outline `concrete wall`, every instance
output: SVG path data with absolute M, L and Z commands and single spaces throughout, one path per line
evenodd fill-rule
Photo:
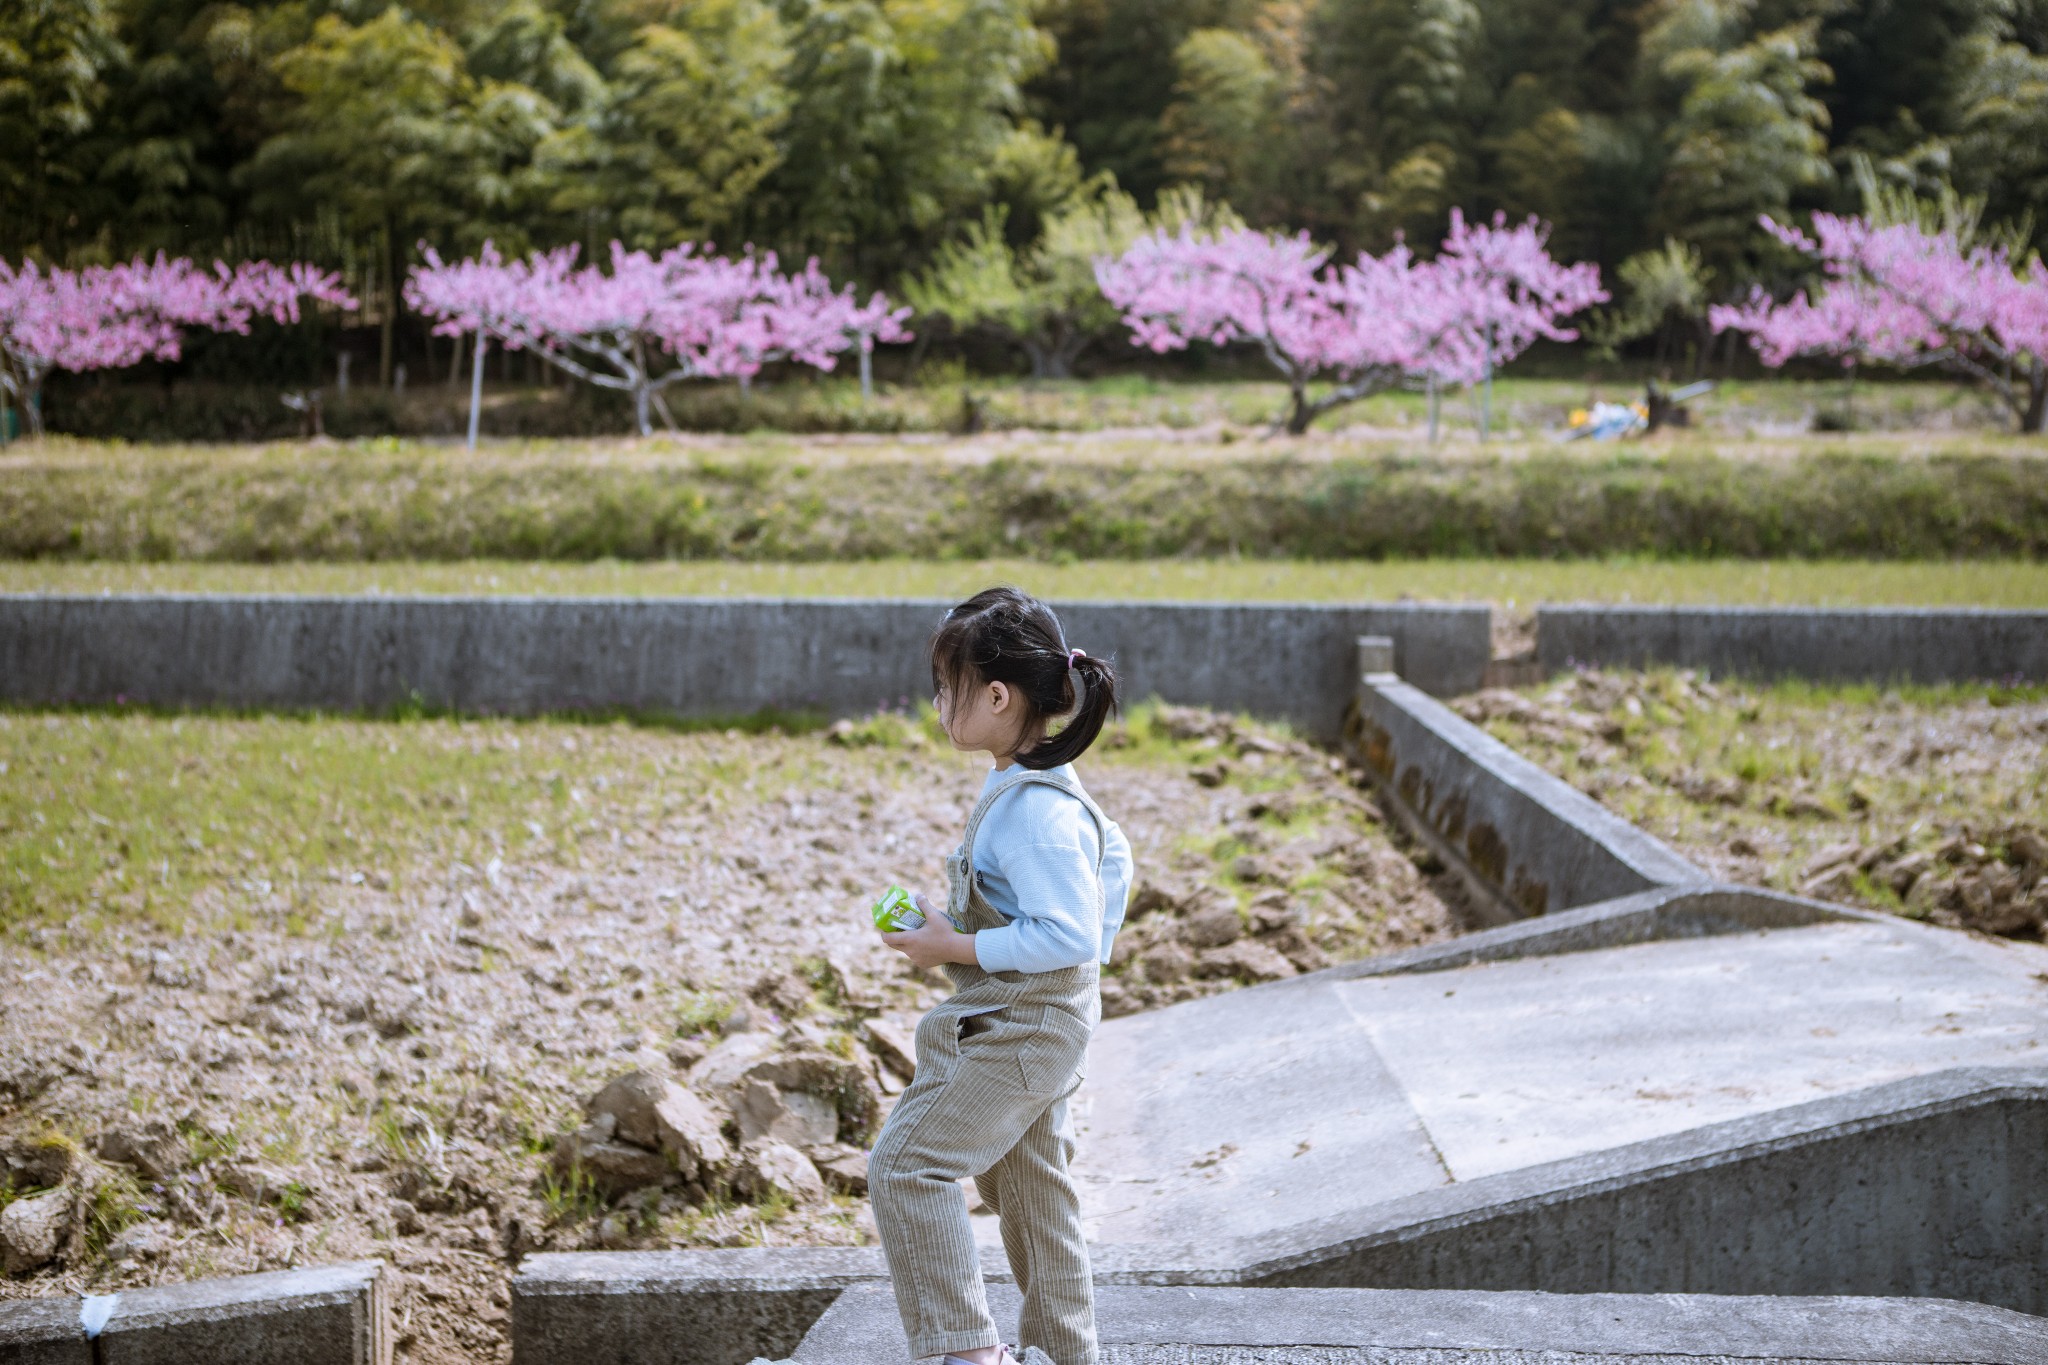
M 1623 820 L 1392 674 L 1367 674 L 1361 682 L 1344 730 L 1346 743 L 1406 824 L 1463 873 L 1501 918 L 1536 915 L 1672 886 L 1707 884 L 1711 878 L 1662 842 Z
M 2048 679 L 2048 611 L 1961 609 L 1856 609 L 1673 607 L 1568 605 L 1540 607 L 1537 613 L 1538 658 L 1545 672 L 1555 673 L 1579 664 L 1621 668 L 1666 665 L 1710 670 L 1717 675 L 1934 683 L 1965 680 Z
M 1375 1228 L 1303 1229 L 1267 1245 L 1265 1267 L 1247 1266 L 1242 1282 L 1268 1285 L 1499 1289 L 1581 1292 L 1915 1296 L 1972 1300 L 2037 1315 L 2048 1312 L 2048 1192 L 2048 1071 L 1944 1072 L 1794 1109 L 1446 1188 L 1388 1206 Z
M 779 1248 L 664 1252 L 543 1254 L 526 1257 L 512 1283 L 513 1365 L 588 1365 L 596 1358 L 608 1365 L 671 1365 L 680 1358 L 697 1365 L 744 1365 L 759 1355 L 784 1359 L 846 1287 L 886 1277 L 879 1249 Z
M 83 1300 L 72 1298 L 0 1302 L 0 1360 L 12 1365 L 259 1365 L 390 1365 L 393 1345 L 383 1265 L 373 1261 L 211 1279 L 120 1292 L 95 1340 L 80 1323 Z
M 28 703 L 113 702 L 242 707 L 374 709 L 401 704 L 416 693 L 429 706 L 515 714 L 616 708 L 697 717 L 739 715 L 772 706 L 852 715 L 930 695 L 921 649 L 948 603 L 910 600 L 354 598 L 177 595 L 106 597 L 0 595 L 0 699 Z M 1353 687 L 1355 639 L 1367 634 L 1393 637 L 1398 669 L 1424 691 L 1447 696 L 1479 687 L 1490 653 L 1490 610 L 1484 606 L 1090 603 L 1058 606 L 1071 644 L 1116 661 L 1132 701 L 1149 696 L 1289 720 L 1317 738 L 1334 739 Z

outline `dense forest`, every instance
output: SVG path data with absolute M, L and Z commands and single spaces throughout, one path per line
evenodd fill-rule
M 1552 249 L 1652 289 L 1661 262 L 1717 298 L 1790 268 L 1755 225 L 1758 213 L 1856 205 L 1858 170 L 1904 189 L 1986 196 L 1990 218 L 2048 222 L 2048 0 L 744 0 L 281 0 L 7 0 L 0 8 L 0 256 L 77 264 L 146 252 L 301 258 L 339 269 L 366 300 L 387 299 L 424 240 L 447 252 L 611 241 L 657 247 L 688 237 L 819 255 L 833 274 L 892 289 L 944 248 L 992 225 L 1021 245 L 1063 208 L 1117 186 L 1148 208 L 1168 186 L 1192 184 L 1255 224 L 1305 229 L 1343 248 L 1436 242 L 1450 211 L 1539 215 L 1556 226 Z

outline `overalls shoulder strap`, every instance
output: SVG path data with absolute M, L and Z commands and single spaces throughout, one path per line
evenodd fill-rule
M 1077 782 L 1045 770 L 1024 769 L 1017 775 L 1004 780 L 984 794 L 969 817 L 960 852 L 970 863 L 981 823 L 999 798 L 1019 787 L 1034 784 L 1050 786 L 1067 793 L 1079 800 L 1096 825 L 1098 838 L 1097 874 L 1107 853 L 1107 817 Z

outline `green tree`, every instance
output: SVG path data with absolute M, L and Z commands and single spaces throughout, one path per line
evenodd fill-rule
M 1161 124 L 1164 168 L 1174 180 L 1202 185 L 1208 193 L 1248 202 L 1260 197 L 1275 150 L 1285 134 L 1281 126 L 1282 79 L 1257 42 L 1249 35 L 1222 28 L 1203 28 L 1191 33 L 1173 53 L 1177 75 L 1173 103 L 1165 110 Z
M 1033 25 L 1025 0 L 782 0 L 792 56 L 786 81 L 796 97 L 783 133 L 784 158 L 764 183 L 751 219 L 763 237 L 821 253 L 837 271 L 872 277 L 894 272 L 924 254 L 959 216 L 975 211 L 990 196 L 992 175 L 1022 108 L 1021 84 L 1050 57 L 1046 37 Z
M 778 138 L 792 103 L 782 77 L 791 57 L 782 24 L 775 10 L 761 0 L 705 0 L 678 11 L 672 23 L 644 24 L 612 64 L 610 88 L 593 115 L 575 121 L 541 150 L 539 161 L 551 188 L 550 207 L 583 222 L 605 221 L 632 246 L 660 250 L 682 240 L 713 236 L 737 221 L 761 183 L 782 159 Z
M 1153 214 L 1147 215 L 1105 175 L 1092 182 L 1067 205 L 1046 217 L 1042 234 L 1025 250 L 1014 249 L 1005 238 L 1005 210 L 992 207 L 958 239 L 942 244 L 927 270 L 903 282 L 902 295 L 922 316 L 946 318 L 957 330 L 983 328 L 1017 345 L 1026 355 L 1033 378 L 1065 378 L 1090 344 L 1117 325 L 1118 312 L 1099 292 L 1093 265 L 1101 257 L 1121 253 L 1148 227 L 1209 229 L 1243 226 L 1228 205 L 1209 202 L 1192 186 L 1167 191 Z
M 514 238 L 527 203 L 523 193 L 533 150 L 552 130 L 556 112 L 546 99 L 524 86 L 472 78 L 461 50 L 450 37 L 393 8 L 358 27 L 331 15 L 319 19 L 309 40 L 282 53 L 274 63 L 283 86 L 295 99 L 278 132 L 264 142 L 248 167 L 256 211 L 287 221 L 333 211 L 351 234 L 374 241 L 378 297 L 374 308 L 381 327 L 380 383 L 391 379 L 401 278 L 411 242 L 424 234 L 466 247 L 495 232 Z
M 1679 0 L 1646 40 L 1646 54 L 1658 57 L 1657 75 L 1683 91 L 1665 135 L 1668 158 L 1658 192 L 1656 219 L 1663 233 L 1693 242 L 1722 277 L 1737 281 L 1750 275 L 1745 266 L 1761 243 L 1756 221 L 1764 213 L 1783 215 L 1799 192 L 1827 183 L 1833 175 L 1827 157 L 1827 108 L 1809 92 L 1829 79 L 1829 69 L 1815 57 L 1816 26 L 1810 21 L 1738 42 L 1744 5 L 1728 0 Z
M 97 200 L 91 169 L 97 151 L 91 145 L 99 112 L 107 99 L 109 75 L 122 65 L 124 58 L 109 8 L 100 0 L 11 0 L 0 8 L 0 249 L 13 256 L 34 247 L 60 257 L 67 246 L 91 239 L 108 206 Z

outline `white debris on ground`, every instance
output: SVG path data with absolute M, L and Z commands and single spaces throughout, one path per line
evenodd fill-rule
M 510 1263 L 534 1250 L 871 1242 L 864 1146 L 911 1072 L 915 1019 L 942 991 L 881 946 L 865 921 L 866 904 L 891 880 L 933 889 L 983 778 L 975 761 L 914 739 L 878 752 L 856 727 L 803 737 L 629 733 L 623 744 L 713 748 L 732 781 L 670 810 L 622 809 L 621 830 L 567 867 L 536 849 L 529 860 L 404 869 L 374 880 L 338 880 L 311 919 L 195 917 L 178 931 L 115 916 L 15 929 L 0 973 L 0 1297 L 78 1292 L 368 1257 L 393 1266 L 399 1359 L 437 1364 L 505 1359 Z M 1160 708 L 1144 737 L 1118 730 L 1082 765 L 1090 788 L 1133 838 L 1141 880 L 1104 994 L 1113 1013 L 1145 1008 L 1456 932 L 1455 910 L 1388 835 L 1374 806 L 1322 752 L 1273 731 L 1200 712 Z M 750 784 L 778 747 L 803 784 Z

